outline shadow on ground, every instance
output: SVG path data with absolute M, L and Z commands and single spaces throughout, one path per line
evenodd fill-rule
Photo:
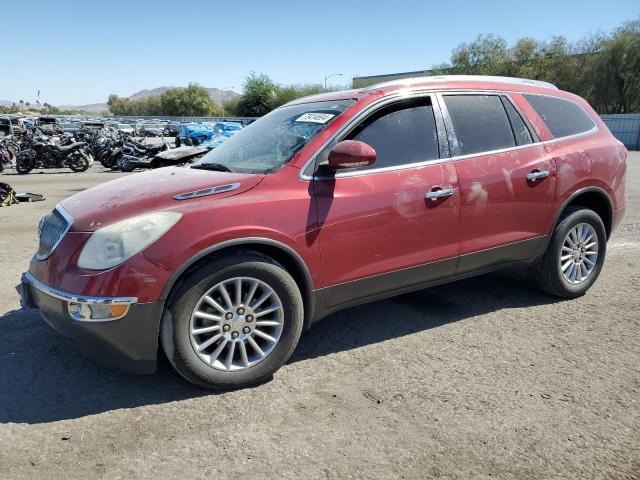
M 84 358 L 71 343 L 51 330 L 34 311 L 14 310 L 0 317 L 0 423 L 39 423 L 70 419 L 117 409 L 164 403 L 213 393 L 191 386 L 172 370 L 165 358 L 160 363 L 158 372 L 149 376 L 133 376 L 104 368 Z M 290 363 L 312 359 L 337 352 L 350 350 L 437 327 L 441 325 L 507 308 L 521 308 L 556 302 L 555 298 L 540 293 L 526 282 L 522 272 L 511 271 L 466 280 L 341 311 L 320 322 L 304 335 Z

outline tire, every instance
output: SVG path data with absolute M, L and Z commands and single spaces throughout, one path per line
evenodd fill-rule
M 125 161 L 122 157 L 117 160 L 116 168 L 122 172 L 128 173 L 133 171 L 135 167 L 134 167 L 129 163 L 131 162 Z
M 89 167 L 89 160 L 81 154 L 77 153 L 78 154 L 73 154 L 73 158 L 70 161 L 68 165 L 72 171 L 77 173 L 86 171 Z
M 184 378 L 197 385 L 211 389 L 226 389 L 241 388 L 261 382 L 269 378 L 287 361 L 297 345 L 303 326 L 304 308 L 301 294 L 294 280 L 287 271 L 268 257 L 252 252 L 245 252 L 222 257 L 202 267 L 187 278 L 173 296 L 162 320 L 160 335 L 163 348 L 172 365 Z M 220 320 L 199 320 L 191 317 L 196 309 L 211 308 L 202 298 L 206 293 L 212 298 L 218 293 L 209 290 L 228 280 L 229 296 L 235 298 L 235 286 L 238 278 L 242 278 L 241 302 L 234 301 L 234 307 L 225 304 L 223 297 L 216 296 L 227 311 L 232 310 L 238 305 L 255 314 L 255 319 L 245 312 L 246 317 L 237 316 L 242 310 L 237 309 L 233 320 L 225 320 L 223 313 L 213 309 L 220 316 Z M 244 331 L 249 326 L 253 327 L 263 323 L 279 323 L 279 326 L 268 327 L 259 326 L 277 342 L 265 341 L 255 333 L 258 329 Z M 217 326 L 214 333 L 192 336 L 192 327 L 202 329 L 203 325 L 194 322 L 207 322 Z M 281 306 L 272 314 L 277 316 L 274 321 L 260 311 L 267 302 L 273 302 L 268 307 Z M 202 345 L 219 333 L 221 337 L 200 353 L 196 353 L 197 340 Z M 266 353 L 262 358 L 251 345 L 248 337 L 252 337 L 254 343 L 265 342 L 258 347 Z M 255 298 L 268 293 L 270 288 L 272 293 L 262 305 L 256 306 L 258 302 Z M 254 283 L 259 284 L 247 306 L 243 305 Z M 220 357 L 211 359 L 219 348 Z M 231 349 L 231 362 L 227 359 Z M 200 355 L 208 356 L 207 361 Z M 230 331 L 222 330 L 230 326 Z
M 30 155 L 29 156 L 29 152 L 21 152 L 21 153 L 16 160 L 16 169 L 17 173 L 21 175 L 28 174 L 35 166 L 35 157 Z
M 606 256 L 606 243 L 607 239 L 605 226 L 600 216 L 590 209 L 579 207 L 570 207 L 562 216 L 553 233 L 546 251 L 541 259 L 532 268 L 533 279 L 541 290 L 553 295 L 564 298 L 576 298 L 585 294 L 598 278 Z M 584 279 L 575 283 L 565 277 L 570 276 L 573 269 L 577 269 L 581 277 L 586 271 L 579 269 L 580 262 L 579 251 L 573 252 L 565 242 L 569 234 L 575 227 L 580 228 L 581 224 L 583 233 L 590 229 L 590 233 L 585 233 L 588 242 L 585 246 L 590 245 L 594 240 L 598 241 L 595 247 L 596 254 L 590 253 L 594 251 L 594 246 L 589 247 L 586 251 L 586 257 L 590 263 L 583 262 L 584 267 L 591 269 Z M 574 255 L 578 256 L 576 266 L 571 264 L 576 262 L 573 257 L 567 258 Z M 568 264 L 564 274 L 562 268 Z M 594 238 L 588 238 L 592 232 Z

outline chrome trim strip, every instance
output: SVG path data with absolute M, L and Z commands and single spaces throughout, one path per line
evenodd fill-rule
M 239 183 L 233 183 L 229 184 L 209 187 L 207 188 L 175 195 L 172 199 L 179 200 L 183 200 L 205 196 L 228 192 L 235 190 L 239 188 L 241 184 Z
M 64 238 L 72 226 L 73 224 L 73 219 L 69 213 L 62 207 L 61 203 L 59 203 L 53 208 L 59 212 L 67 222 L 67 227 L 59 237 L 58 239 L 53 245 L 49 251 L 46 256 L 35 254 L 36 259 L 41 261 L 49 258 Z M 41 233 L 39 227 L 39 238 Z
M 45 284 L 36 278 L 29 272 L 25 272 L 24 274 L 30 285 L 36 288 L 46 295 L 66 302 L 75 303 L 86 304 L 129 305 L 138 303 L 138 297 L 95 297 L 72 294 L 58 290 Z M 116 319 L 115 317 L 107 320 Z
M 305 171 L 321 152 L 333 141 L 373 111 L 390 103 L 406 98 L 433 95 L 436 99 L 438 94 L 486 94 L 507 95 L 511 93 L 530 94 L 530 92 L 494 90 L 434 90 L 397 91 L 374 102 L 366 107 L 352 118 L 319 147 L 300 170 L 299 176 L 300 180 L 306 181 L 367 175 L 405 169 L 415 168 L 423 166 L 448 162 L 456 162 L 465 159 L 498 154 L 528 148 L 546 145 L 590 135 L 600 131 L 594 121 L 594 126 L 591 130 L 568 136 L 544 141 L 539 140 L 533 143 L 490 151 L 429 160 L 398 166 L 386 167 L 361 171 L 343 172 L 338 172 L 332 177 L 313 176 L 304 174 Z M 536 94 L 531 95 L 548 96 L 554 98 L 560 98 L 553 95 Z M 563 100 L 570 101 L 582 108 L 578 103 L 572 100 L 561 98 Z M 528 123 L 528 119 L 518 110 L 524 120 Z M 586 112 L 584 113 L 591 119 L 590 115 Z

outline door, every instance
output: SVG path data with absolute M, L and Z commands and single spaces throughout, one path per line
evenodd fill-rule
M 440 96 L 446 127 L 453 133 L 451 149 L 457 174 L 461 197 L 460 210 L 460 259 L 457 271 L 461 273 L 508 262 L 528 259 L 537 255 L 546 243 L 544 238 L 551 218 L 555 191 L 555 167 L 550 156 L 508 97 L 500 94 L 452 94 L 444 93 Z
M 318 212 L 317 244 L 320 249 L 326 306 L 334 306 L 407 288 L 454 273 L 458 252 L 458 194 L 455 169 L 441 156 L 439 134 L 444 135 L 443 127 L 437 129 L 436 120 L 442 121 L 428 96 L 385 105 L 370 113 L 346 134 L 337 139 L 320 155 L 317 163 L 321 163 L 337 140 L 350 139 L 364 141 L 376 150 L 376 162 L 368 167 L 338 172 L 331 177 L 321 176 L 314 179 L 313 190 Z

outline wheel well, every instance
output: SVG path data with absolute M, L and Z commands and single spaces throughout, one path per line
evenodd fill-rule
M 563 209 L 563 213 L 569 207 L 582 207 L 590 209 L 597 213 L 603 221 L 608 239 L 611 233 L 612 215 L 612 208 L 609 200 L 604 193 L 595 190 L 591 190 L 577 195 L 566 204 Z
M 170 304 L 173 295 L 179 288 L 185 278 L 204 265 L 218 258 L 242 252 L 257 252 L 270 258 L 280 265 L 292 276 L 299 288 L 304 302 L 304 309 L 305 315 L 304 324 L 304 328 L 308 327 L 313 313 L 313 286 L 306 270 L 304 266 L 300 264 L 301 260 L 296 259 L 292 254 L 277 246 L 265 243 L 245 243 L 229 246 L 216 250 L 204 256 L 196 261 L 180 274 L 178 278 L 173 284 L 164 306 Z

